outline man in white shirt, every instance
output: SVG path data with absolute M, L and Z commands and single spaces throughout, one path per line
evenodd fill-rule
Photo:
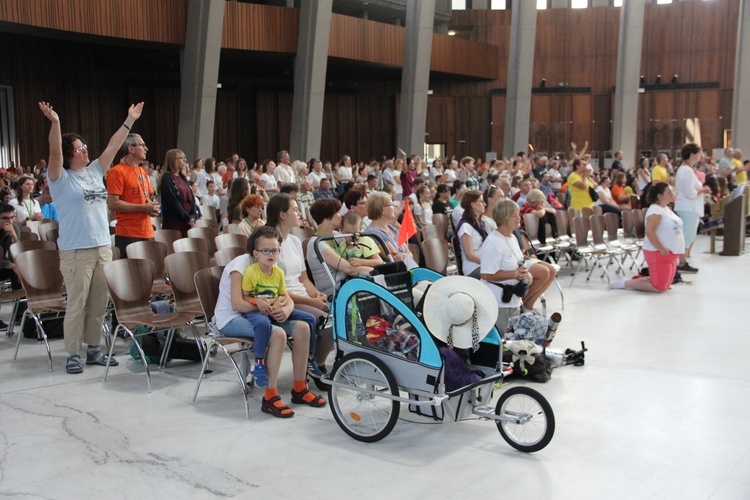
M 290 157 L 288 152 L 282 149 L 277 156 L 277 165 L 273 173 L 274 177 L 279 185 L 282 185 L 286 183 L 294 183 L 296 178 L 294 170 L 290 164 Z
M 327 175 L 323 171 L 322 166 L 323 166 L 321 161 L 316 159 L 311 159 L 312 166 L 312 170 L 307 175 L 307 180 L 311 185 L 313 189 L 319 189 L 321 180 L 327 178 Z

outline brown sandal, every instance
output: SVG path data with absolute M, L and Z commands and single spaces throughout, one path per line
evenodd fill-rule
M 294 413 L 288 406 L 284 405 L 279 407 L 275 405 L 275 402 L 280 401 L 280 397 L 277 395 L 268 400 L 263 397 L 262 404 L 262 412 L 270 414 L 278 418 L 289 418 L 294 416 Z M 288 412 L 284 413 L 286 409 Z
M 326 406 L 326 401 L 320 396 L 313 393 L 307 389 L 303 389 L 305 390 L 298 392 L 293 390 L 291 391 L 292 399 L 292 403 L 297 404 L 306 404 L 310 406 L 318 408 Z M 304 399 L 307 394 L 311 394 L 316 397 L 309 401 Z

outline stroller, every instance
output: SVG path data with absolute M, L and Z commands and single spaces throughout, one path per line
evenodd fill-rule
M 518 386 L 503 390 L 494 408 L 491 404 L 495 392 L 514 369 L 501 361 L 502 340 L 496 328 L 480 333 L 483 346 L 496 349 L 498 354 L 496 366 L 470 368 L 482 370 L 482 378 L 452 390 L 446 391 L 446 361 L 439 348 L 443 343 L 430 332 L 424 320 L 421 300 L 414 301 L 413 288 L 420 283 L 433 284 L 442 279 L 454 279 L 424 268 L 407 269 L 403 263 L 389 263 L 379 267 L 380 275 L 351 278 L 343 282 L 331 302 L 333 333 L 336 343 L 336 357 L 333 369 L 319 381 L 328 386 L 329 402 L 334 418 L 344 432 L 359 441 L 374 442 L 385 438 L 395 426 L 403 404 L 412 412 L 440 422 L 452 422 L 473 418 L 494 421 L 502 437 L 513 447 L 526 453 L 542 450 L 552 439 L 555 427 L 554 413 L 547 400 L 535 390 L 525 386 Z M 315 242 L 315 256 L 323 263 L 319 245 L 335 238 L 350 237 L 356 242 L 359 234 L 322 237 Z M 376 235 L 370 235 L 383 249 L 386 244 Z M 334 278 L 326 267 L 332 283 Z

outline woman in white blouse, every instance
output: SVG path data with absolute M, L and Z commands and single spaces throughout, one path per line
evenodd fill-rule
M 28 221 L 39 221 L 43 218 L 40 205 L 32 196 L 35 186 L 35 182 L 33 178 L 28 176 L 21 176 L 17 183 L 17 197 L 10 200 L 10 205 L 16 209 L 17 222 L 21 226 L 26 226 Z

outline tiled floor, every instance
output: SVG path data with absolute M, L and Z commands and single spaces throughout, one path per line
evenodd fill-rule
M 552 444 L 538 454 L 526 455 L 506 445 L 491 422 L 469 421 L 451 424 L 418 424 L 406 410 L 390 436 L 375 444 L 352 441 L 336 424 L 329 409 L 297 408 L 293 420 L 277 420 L 259 412 L 260 390 L 255 391 L 250 420 L 245 420 L 242 400 L 225 362 L 219 358 L 213 365 L 217 372 L 203 383 L 197 405 L 190 405 L 198 365 L 176 363 L 153 377 L 154 392 L 148 394 L 140 365 L 122 354 L 107 383 L 101 383 L 102 367 L 87 367 L 83 375 L 65 375 L 62 341 L 53 341 L 54 371 L 48 373 L 43 347 L 24 341 L 17 363 L 11 362 L 15 339 L 0 339 L 0 495 L 39 498 L 208 498 L 212 497 L 269 498 L 548 498 L 619 499 L 750 499 L 750 362 L 750 339 L 746 320 L 750 256 L 726 257 L 707 255 L 708 241 L 700 238 L 691 262 L 702 271 L 667 293 L 659 296 L 620 290 L 610 292 L 598 277 L 587 283 L 580 277 L 571 289 L 569 276 L 562 277 L 566 306 L 554 347 L 574 347 L 583 339 L 590 349 L 585 366 L 557 368 L 550 383 L 533 385 L 550 400 L 558 424 Z M 287 352 L 280 386 L 287 393 L 292 383 Z M 559 307 L 559 293 L 553 289 L 546 294 L 552 310 Z

